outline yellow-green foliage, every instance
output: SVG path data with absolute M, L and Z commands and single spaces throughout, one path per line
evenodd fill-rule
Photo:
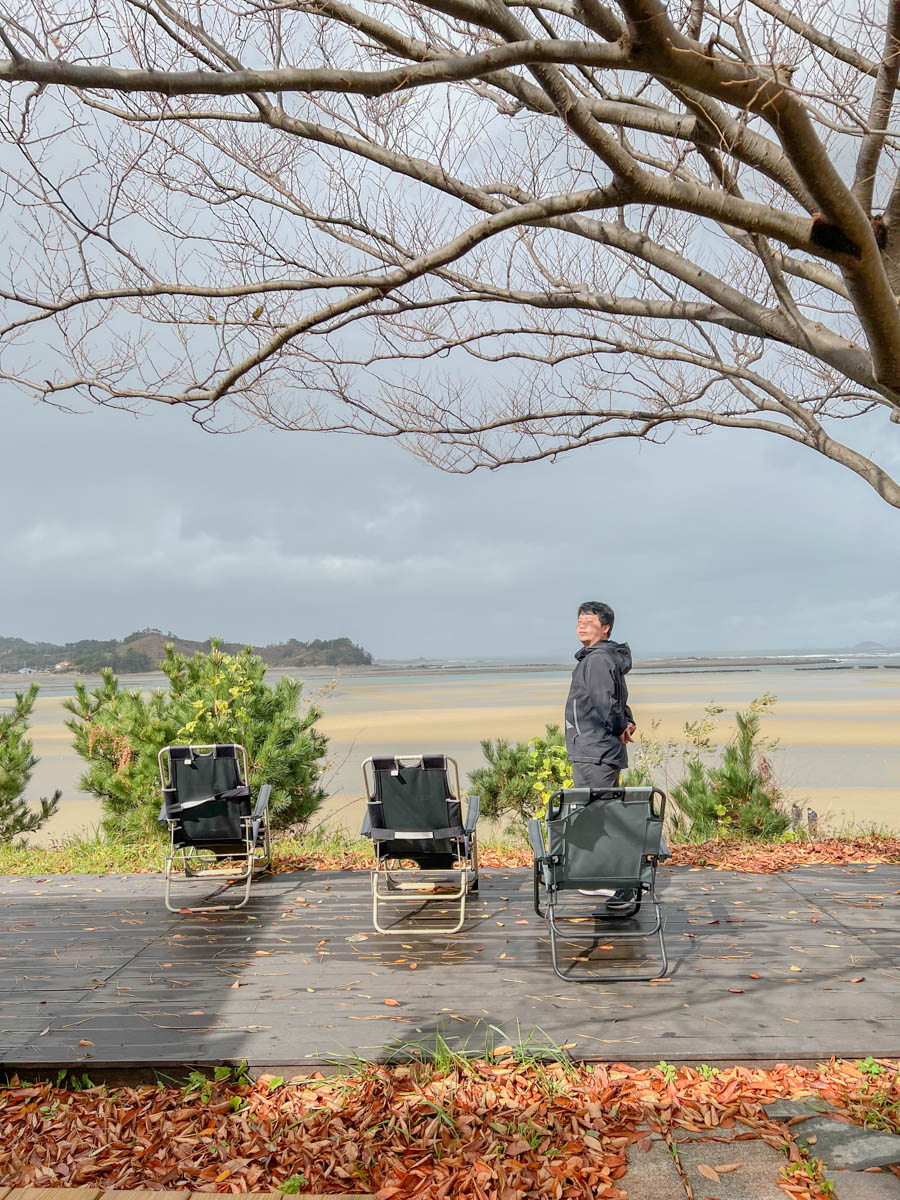
M 482 814 L 489 819 L 513 818 L 513 824 L 523 826 L 528 818 L 545 813 L 549 797 L 560 788 L 572 786 L 571 770 L 566 754 L 564 737 L 559 725 L 546 725 L 545 735 L 533 738 L 529 742 L 512 744 L 505 739 L 485 740 L 480 743 L 488 765 L 474 769 L 469 776 L 469 790 L 480 797 Z
M 573 787 L 572 769 L 566 751 L 565 742 L 557 726 L 547 726 L 547 735 L 543 738 L 534 738 L 529 744 L 532 748 L 531 752 L 532 768 L 532 788 L 539 800 L 533 815 L 543 818 L 546 814 L 550 797 L 560 789 Z

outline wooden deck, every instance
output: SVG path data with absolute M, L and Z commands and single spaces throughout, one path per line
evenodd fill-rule
M 427 932 L 426 924 L 381 937 L 372 928 L 368 874 L 325 871 L 281 874 L 258 882 L 247 909 L 228 915 L 171 915 L 164 907 L 158 875 L 0 878 L 0 1059 L 9 1070 L 169 1068 L 248 1061 L 252 1070 L 294 1075 L 348 1058 L 387 1059 L 445 1043 L 473 1054 L 501 1045 L 563 1046 L 576 1059 L 766 1062 L 900 1054 L 900 1010 L 895 999 L 900 981 L 900 867 L 812 867 L 773 877 L 671 867 L 660 872 L 670 958 L 667 982 L 565 985 L 552 974 L 545 926 L 531 909 L 531 874 L 527 869 L 485 871 L 465 929 L 452 937 Z M 611 962 L 614 927 L 597 924 L 594 960 Z

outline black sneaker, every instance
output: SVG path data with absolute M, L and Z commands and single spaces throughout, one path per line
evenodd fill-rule
M 638 910 L 638 892 L 633 889 L 618 889 L 606 903 L 606 910 L 609 915 L 620 917 L 630 917 Z

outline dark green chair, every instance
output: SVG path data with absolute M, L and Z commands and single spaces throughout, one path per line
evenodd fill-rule
M 444 755 L 417 754 L 368 758 L 362 766 L 368 806 L 361 834 L 373 838 L 377 866 L 372 873 L 373 923 L 377 932 L 390 933 L 397 927 L 385 928 L 380 921 L 379 907 L 385 904 L 453 904 L 457 911 L 450 925 L 422 927 L 424 932 L 457 933 L 464 925 L 467 894 L 478 890 L 478 873 L 476 827 L 479 809 L 478 797 L 468 797 L 466 814 L 463 818 L 457 762 Z
M 666 796 L 656 788 L 576 789 L 559 790 L 550 799 L 545 821 L 531 820 L 527 828 L 534 857 L 534 910 L 548 921 L 553 969 L 564 981 L 605 983 L 627 980 L 650 980 L 666 975 L 668 964 L 663 931 L 662 906 L 656 895 L 656 870 L 661 855 L 668 856 L 661 848 Z M 656 938 L 660 964 L 648 972 L 594 973 L 560 970 L 557 941 L 561 937 L 570 942 L 599 942 Z M 600 912 L 571 911 L 569 900 L 588 900 L 578 895 L 581 890 L 626 889 L 638 891 L 638 912 L 645 897 L 653 906 L 654 920 L 651 927 L 626 928 L 619 917 Z M 546 890 L 546 913 L 540 908 L 541 888 Z M 603 932 L 598 936 L 595 926 L 599 920 Z M 590 923 L 590 934 L 578 927 Z M 588 955 L 581 951 L 577 959 L 582 962 Z M 559 911 L 565 901 L 566 913 Z M 590 900 L 596 908 L 597 897 Z
M 248 902 L 253 875 L 271 866 L 268 804 L 271 788 L 268 784 L 262 786 L 254 806 L 252 802 L 246 749 L 238 744 L 163 747 L 158 756 L 163 798 L 159 820 L 167 824 L 170 840 L 165 869 L 165 904 L 171 912 L 204 912 L 241 908 Z M 171 901 L 171 885 L 180 868 L 184 879 L 223 879 L 244 885 L 238 901 L 194 907 L 174 907 Z M 231 866 L 217 865 L 227 859 Z

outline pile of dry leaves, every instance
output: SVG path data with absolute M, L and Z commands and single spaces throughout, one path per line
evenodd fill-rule
M 712 867 L 719 870 L 759 873 L 774 873 L 803 866 L 861 864 L 900 863 L 900 837 L 869 835 L 853 839 L 834 838 L 815 841 L 778 844 L 772 843 L 745 843 L 734 841 L 711 842 L 699 845 L 682 844 L 673 847 L 671 862 L 680 865 Z
M 708 867 L 721 870 L 770 874 L 807 865 L 827 865 L 900 863 L 900 837 L 868 835 L 853 839 L 833 838 L 816 841 L 787 843 L 754 843 L 726 840 L 698 844 L 679 844 L 672 847 L 671 864 Z M 352 870 L 371 869 L 372 863 L 368 856 L 355 850 L 348 850 L 339 854 L 315 853 L 276 858 L 276 871 L 311 869 Z M 533 860 L 530 848 L 488 847 L 479 850 L 480 865 L 490 868 L 511 868 L 531 865 Z
M 858 1122 L 876 1093 L 889 1127 L 900 1104 L 897 1062 L 832 1062 L 817 1069 L 783 1065 L 770 1070 L 734 1066 L 725 1070 L 615 1065 L 526 1064 L 511 1058 L 437 1065 L 367 1066 L 348 1076 L 283 1081 L 269 1077 L 239 1084 L 194 1082 L 186 1087 L 89 1088 L 77 1092 L 41 1084 L 0 1089 L 0 1184 L 16 1186 L 90 1185 L 106 1188 L 181 1188 L 218 1192 L 274 1189 L 376 1193 L 379 1200 L 403 1200 L 407 1197 L 501 1200 L 530 1197 L 623 1199 L 626 1173 L 657 1134 L 670 1142 L 676 1131 L 689 1131 L 699 1140 L 716 1140 L 731 1129 L 736 1163 L 744 1140 L 763 1138 L 805 1168 L 781 1180 L 786 1192 L 796 1198 L 818 1196 L 816 1164 L 802 1159 L 786 1128 L 766 1118 L 761 1105 L 783 1096 L 816 1095 L 836 1106 L 838 1118 Z

